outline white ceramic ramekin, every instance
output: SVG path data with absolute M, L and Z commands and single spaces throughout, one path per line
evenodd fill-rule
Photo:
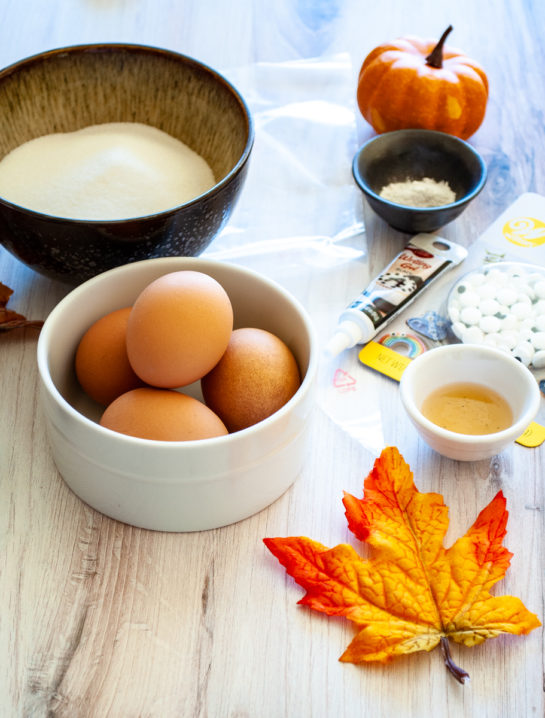
M 57 305 L 46 320 L 38 342 L 38 365 L 41 382 L 41 397 L 53 458 L 65 482 L 82 500 L 107 516 L 143 528 L 168 531 L 191 531 L 215 528 L 241 520 L 268 506 L 292 484 L 302 469 L 306 454 L 306 438 L 313 401 L 313 391 L 317 362 L 317 351 L 312 324 L 304 308 L 280 286 L 248 269 L 222 262 L 197 258 L 176 257 L 146 260 L 113 269 L 93 278 L 76 288 Z M 264 421 L 232 435 L 192 442 L 165 442 L 144 440 L 110 431 L 96 423 L 102 409 L 86 398 L 74 377 L 74 355 L 81 336 L 96 319 L 115 309 L 130 305 L 142 289 L 161 274 L 184 269 L 205 272 L 221 283 L 230 297 L 233 306 L 236 326 L 255 326 L 274 332 L 287 343 L 298 361 L 303 379 L 300 389 L 285 406 Z
M 449 458 L 462 461 L 474 461 L 489 458 L 497 454 L 522 434 L 538 412 L 540 401 L 539 387 L 531 372 L 522 364 L 507 353 L 492 347 L 468 344 L 455 344 L 432 349 L 413 360 L 403 372 L 400 385 L 402 403 L 410 419 L 423 439 L 432 449 Z M 441 386 L 457 382 L 468 382 L 481 384 L 499 393 L 508 401 L 513 413 L 513 424 L 508 428 L 499 432 L 483 435 L 467 435 L 446 430 L 433 423 L 422 414 L 421 409 L 424 400 L 433 391 Z

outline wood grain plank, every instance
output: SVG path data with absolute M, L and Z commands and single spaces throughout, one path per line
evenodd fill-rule
M 375 455 L 317 408 L 313 420 L 308 462 L 294 486 L 269 508 L 236 525 L 202 533 L 168 534 L 141 530 L 112 521 L 84 505 L 64 484 L 52 462 L 37 399 L 36 334 L 28 330 L 1 336 L 0 411 L 2 431 L 0 441 L 0 713 L 1 717 L 134 718 L 353 718 L 368 715 L 387 717 L 506 718 L 544 715 L 543 632 L 538 629 L 526 637 L 501 637 L 471 649 L 453 645 L 453 657 L 471 674 L 471 684 L 461 687 L 445 672 L 439 652 L 411 655 L 389 665 L 351 666 L 337 661 L 354 632 L 349 622 L 325 617 L 296 605 L 302 593 L 262 545 L 263 536 L 308 535 L 330 546 L 343 541 L 358 545 L 347 529 L 341 501 L 343 490 L 359 495 Z M 451 42 L 481 61 L 489 73 L 491 92 L 485 123 L 471 140 L 488 162 L 489 180 L 483 193 L 456 222 L 444 228 L 444 235 L 469 246 L 516 197 L 527 190 L 545 194 L 543 71 L 545 52 L 539 29 L 545 26 L 545 6 L 536 0 L 433 2 L 322 0 L 223 2 L 93 0 L 83 3 L 4 0 L 0 8 L 0 66 L 49 47 L 95 41 L 130 41 L 163 46 L 192 55 L 222 69 L 253 63 L 350 54 L 354 84 L 362 58 L 378 42 L 404 34 L 438 36 L 450 22 L 455 27 Z M 510 514 L 506 544 L 514 554 L 510 570 L 496 591 L 520 596 L 529 608 L 543 617 L 545 588 L 544 449 L 531 450 L 515 445 L 493 460 L 466 465 L 438 457 L 418 440 L 402 414 L 396 385 L 386 379 L 379 387 L 385 443 L 398 445 L 411 465 L 421 491 L 441 491 L 451 510 L 447 544 L 467 529 L 479 511 L 500 488 L 506 495 Z M 294 283 L 293 290 L 312 309 L 321 337 L 326 337 L 326 324 L 349 299 L 348 288 L 377 274 L 407 238 L 391 229 L 364 207 L 366 253 L 347 265 L 348 284 L 333 279 L 328 297 L 311 282 Z M 0 280 L 16 290 L 10 306 L 33 318 L 44 318 L 69 289 L 37 275 L 0 248 Z M 371 136 L 371 129 L 358 119 L 358 140 Z

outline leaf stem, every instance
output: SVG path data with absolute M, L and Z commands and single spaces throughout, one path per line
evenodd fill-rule
M 444 659 L 445 664 L 447 668 L 457 681 L 463 685 L 468 678 L 469 680 L 469 674 L 455 664 L 450 653 L 449 640 L 443 636 L 440 640 L 440 644 Z

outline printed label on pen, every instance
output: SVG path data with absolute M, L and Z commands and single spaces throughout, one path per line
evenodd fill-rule
M 422 234 L 414 237 L 389 265 L 370 284 L 355 301 L 347 307 L 365 314 L 372 322 L 376 329 L 389 320 L 407 304 L 414 299 L 421 290 L 450 267 L 462 261 L 467 252 L 464 248 L 435 236 Z
M 362 297 L 351 304 L 349 308 L 358 309 L 366 313 L 376 326 L 380 324 L 384 317 L 391 314 L 401 305 L 414 294 L 437 272 L 450 263 L 426 251 L 408 246 L 384 272 L 376 278 L 372 284 L 365 290 Z

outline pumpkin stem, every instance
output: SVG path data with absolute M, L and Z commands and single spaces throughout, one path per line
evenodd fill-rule
M 442 67 L 443 59 L 443 48 L 447 37 L 453 29 L 453 25 L 449 25 L 442 35 L 437 44 L 430 54 L 426 58 L 426 63 L 432 67 L 440 69 Z

